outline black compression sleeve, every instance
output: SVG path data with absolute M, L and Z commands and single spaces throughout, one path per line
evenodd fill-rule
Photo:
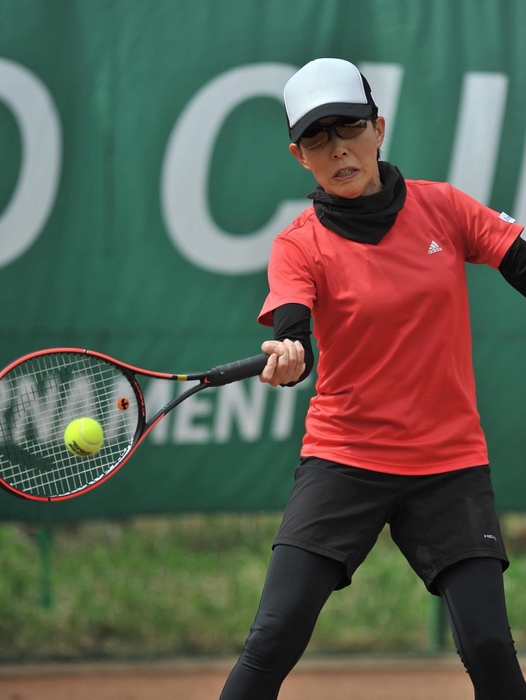
M 311 341 L 311 331 L 310 327 L 311 313 L 309 308 L 301 304 L 289 303 L 276 308 L 273 313 L 274 339 L 282 341 L 288 338 L 293 341 L 300 341 L 304 349 L 305 354 L 304 359 L 306 368 L 298 381 L 299 383 L 309 376 L 314 364 L 314 356 Z M 294 386 L 297 382 L 287 384 L 287 386 Z
M 526 241 L 520 235 L 513 243 L 508 250 L 500 264 L 498 269 L 507 282 L 517 290 L 524 296 L 526 296 Z

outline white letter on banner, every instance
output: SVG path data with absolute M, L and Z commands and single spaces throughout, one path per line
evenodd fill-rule
M 261 230 L 241 236 L 233 236 L 220 229 L 213 220 L 208 207 L 207 181 L 215 140 L 225 120 L 233 109 L 248 99 L 265 96 L 282 101 L 283 86 L 298 69 L 286 64 L 266 63 L 240 67 L 229 71 L 213 80 L 195 95 L 182 112 L 170 135 L 162 167 L 161 184 L 161 206 L 166 227 L 174 244 L 187 259 L 198 267 L 221 274 L 232 275 L 253 273 L 266 268 L 273 238 L 295 218 L 307 205 L 304 200 L 292 200 L 281 202 L 271 220 Z
M 163 380 L 156 380 L 154 379 L 149 381 L 144 396 L 146 406 L 147 416 L 152 416 L 172 399 L 174 384 Z M 169 424 L 169 420 L 161 420 L 149 434 L 150 441 L 156 445 L 166 444 L 168 440 Z M 185 385 L 184 389 L 188 388 Z
M 234 383 L 221 387 L 216 411 L 215 442 L 220 443 L 227 443 L 231 438 L 234 419 L 237 423 L 241 439 L 247 442 L 254 442 L 261 437 L 265 411 L 268 385 L 260 382 L 257 378 L 253 378 L 248 384 L 251 390 L 251 396 L 247 397 L 244 386 L 240 383 Z
M 25 252 L 39 235 L 45 224 L 53 206 L 59 181 L 61 162 L 61 133 L 59 116 L 50 93 L 42 82 L 30 71 L 17 63 L 0 58 L 0 98 L 13 112 L 20 130 L 22 145 L 22 153 L 19 177 L 12 198 L 0 218 L 0 267 L 6 266 Z
M 276 388 L 276 402 L 270 432 L 271 437 L 276 441 L 283 441 L 289 439 L 292 435 L 293 431 L 297 400 L 299 391 L 308 390 L 312 390 L 312 380 L 310 375 L 307 379 L 293 387 L 280 387 Z
M 205 425 L 197 425 L 193 423 L 195 418 L 208 416 L 212 413 L 213 405 L 209 398 L 211 390 L 209 388 L 207 397 L 198 394 L 191 396 L 182 402 L 175 410 L 173 433 L 173 441 L 178 444 L 203 444 L 210 442 L 210 429 Z
M 374 98 L 379 110 L 379 115 L 385 117 L 386 123 L 386 131 L 381 150 L 381 154 L 382 160 L 388 160 L 389 151 L 398 105 L 403 75 L 404 73 L 402 66 L 396 64 L 392 64 L 361 62 L 359 66 L 360 71 L 365 75 L 371 87 Z
M 483 204 L 487 204 L 490 198 L 498 152 L 508 85 L 508 76 L 497 73 L 467 73 L 464 77 L 459 120 L 457 126 L 452 162 L 448 179 L 451 184 L 467 193 Z
M 522 163 L 517 192 L 516 199 L 513 211 L 513 217 L 521 224 L 526 224 L 526 141 L 525 141 L 522 159 Z

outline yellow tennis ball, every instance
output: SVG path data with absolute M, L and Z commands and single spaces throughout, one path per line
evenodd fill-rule
M 85 457 L 92 455 L 98 452 L 102 446 L 104 439 L 104 434 L 101 425 L 94 419 L 87 417 L 83 417 L 74 420 L 67 425 L 64 435 L 64 441 L 67 448 L 70 452 L 76 456 Z

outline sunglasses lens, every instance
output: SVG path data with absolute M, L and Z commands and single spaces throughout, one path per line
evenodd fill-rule
M 355 138 L 367 128 L 367 120 L 362 119 L 349 122 L 344 119 L 330 126 L 314 125 L 308 128 L 302 135 L 300 139 L 301 146 L 309 150 L 319 148 L 325 146 L 329 138 L 329 132 L 333 131 L 337 134 L 339 138 L 348 139 Z
M 326 144 L 328 140 L 328 135 L 327 131 L 321 131 L 315 128 L 310 128 L 305 131 L 301 137 L 300 140 L 302 146 L 309 150 L 322 146 Z
M 341 123 L 335 126 L 335 131 L 340 137 L 345 139 L 349 138 L 353 138 L 360 134 L 367 126 L 366 120 L 360 120 L 350 123 Z

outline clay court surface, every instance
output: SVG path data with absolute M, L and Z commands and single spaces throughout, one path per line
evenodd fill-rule
M 123 663 L 8 666 L 0 666 L 0 700 L 216 700 L 234 660 L 175 660 L 168 662 L 142 663 Z M 422 659 L 390 658 L 307 659 L 302 661 L 285 682 L 278 700 L 473 700 L 471 684 L 460 663 L 455 656 Z M 521 659 L 524 670 L 526 659 Z

